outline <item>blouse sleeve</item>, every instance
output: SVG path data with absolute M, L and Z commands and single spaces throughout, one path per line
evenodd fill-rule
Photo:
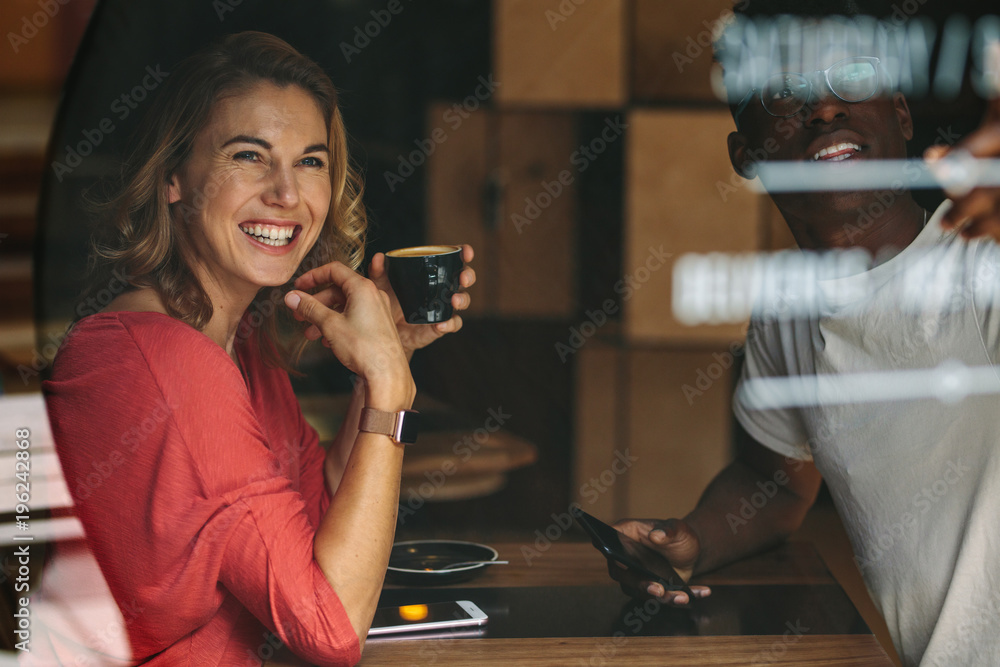
M 296 401 L 297 418 L 300 436 L 298 441 L 302 449 L 300 490 L 307 505 L 319 518 L 324 515 L 332 499 L 326 477 L 325 464 L 326 450 L 320 445 L 319 436 L 313 427 L 307 422 L 302 414 L 301 410 Z
M 116 601 L 132 599 L 133 608 L 143 610 L 126 619 L 136 656 L 150 655 L 171 645 L 216 615 L 228 591 L 297 655 L 319 664 L 353 664 L 360 659 L 359 641 L 337 596 L 312 557 L 315 526 L 303 496 L 283 470 L 251 408 L 250 396 L 240 373 L 219 347 L 187 325 L 156 328 L 104 323 L 124 329 L 110 332 L 117 358 L 114 363 L 95 361 L 96 353 L 79 339 L 63 351 L 76 376 L 60 379 L 58 371 L 49 388 L 54 430 L 72 440 L 73 447 L 61 447 L 60 454 L 80 516 Z M 89 472 L 103 466 L 110 470 L 107 481 L 84 489 Z M 100 397 L 100 411 L 87 403 L 91 396 Z M 108 337 L 98 337 L 106 350 Z

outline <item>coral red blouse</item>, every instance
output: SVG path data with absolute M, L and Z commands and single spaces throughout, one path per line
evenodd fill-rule
M 269 631 L 299 656 L 322 665 L 355 664 L 360 658 L 359 641 L 339 600 L 313 558 L 313 538 L 321 517 L 330 501 L 323 471 L 324 454 L 315 431 L 305 423 L 285 371 L 267 367 L 248 345 L 237 351 L 245 377 L 222 348 L 189 325 L 160 313 L 100 313 L 81 320 L 69 334 L 54 364 L 53 379 L 45 384 L 49 415 L 62 467 L 89 544 L 124 618 L 135 662 L 153 665 L 259 665 L 261 650 L 277 643 Z

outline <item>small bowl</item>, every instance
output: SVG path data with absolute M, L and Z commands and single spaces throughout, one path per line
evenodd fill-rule
M 453 583 L 472 579 L 499 557 L 498 551 L 488 546 L 471 542 L 447 540 L 415 540 L 395 543 L 392 548 L 387 571 L 387 578 L 394 583 L 405 585 L 429 586 Z M 448 566 L 469 561 L 484 561 L 462 567 L 443 569 Z

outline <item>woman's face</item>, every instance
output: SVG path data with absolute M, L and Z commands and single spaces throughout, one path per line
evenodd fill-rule
M 297 86 L 278 87 L 270 83 L 262 83 L 243 93 L 221 99 L 215 103 L 208 122 L 196 138 L 189 159 L 171 178 L 168 191 L 172 214 L 179 233 L 188 235 L 186 259 L 207 291 L 236 298 L 252 297 L 261 287 L 282 285 L 289 280 L 320 234 L 332 199 L 326 123 L 319 107 L 310 95 Z

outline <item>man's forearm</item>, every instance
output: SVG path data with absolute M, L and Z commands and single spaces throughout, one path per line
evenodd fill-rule
M 708 571 L 762 550 L 786 538 L 799 526 L 815 498 L 818 480 L 810 495 L 808 488 L 804 497 L 792 492 L 787 485 L 779 483 L 788 477 L 784 471 L 777 471 L 768 477 L 737 459 L 716 476 L 704 492 L 697 506 L 685 519 L 698 536 L 701 550 L 694 573 Z

